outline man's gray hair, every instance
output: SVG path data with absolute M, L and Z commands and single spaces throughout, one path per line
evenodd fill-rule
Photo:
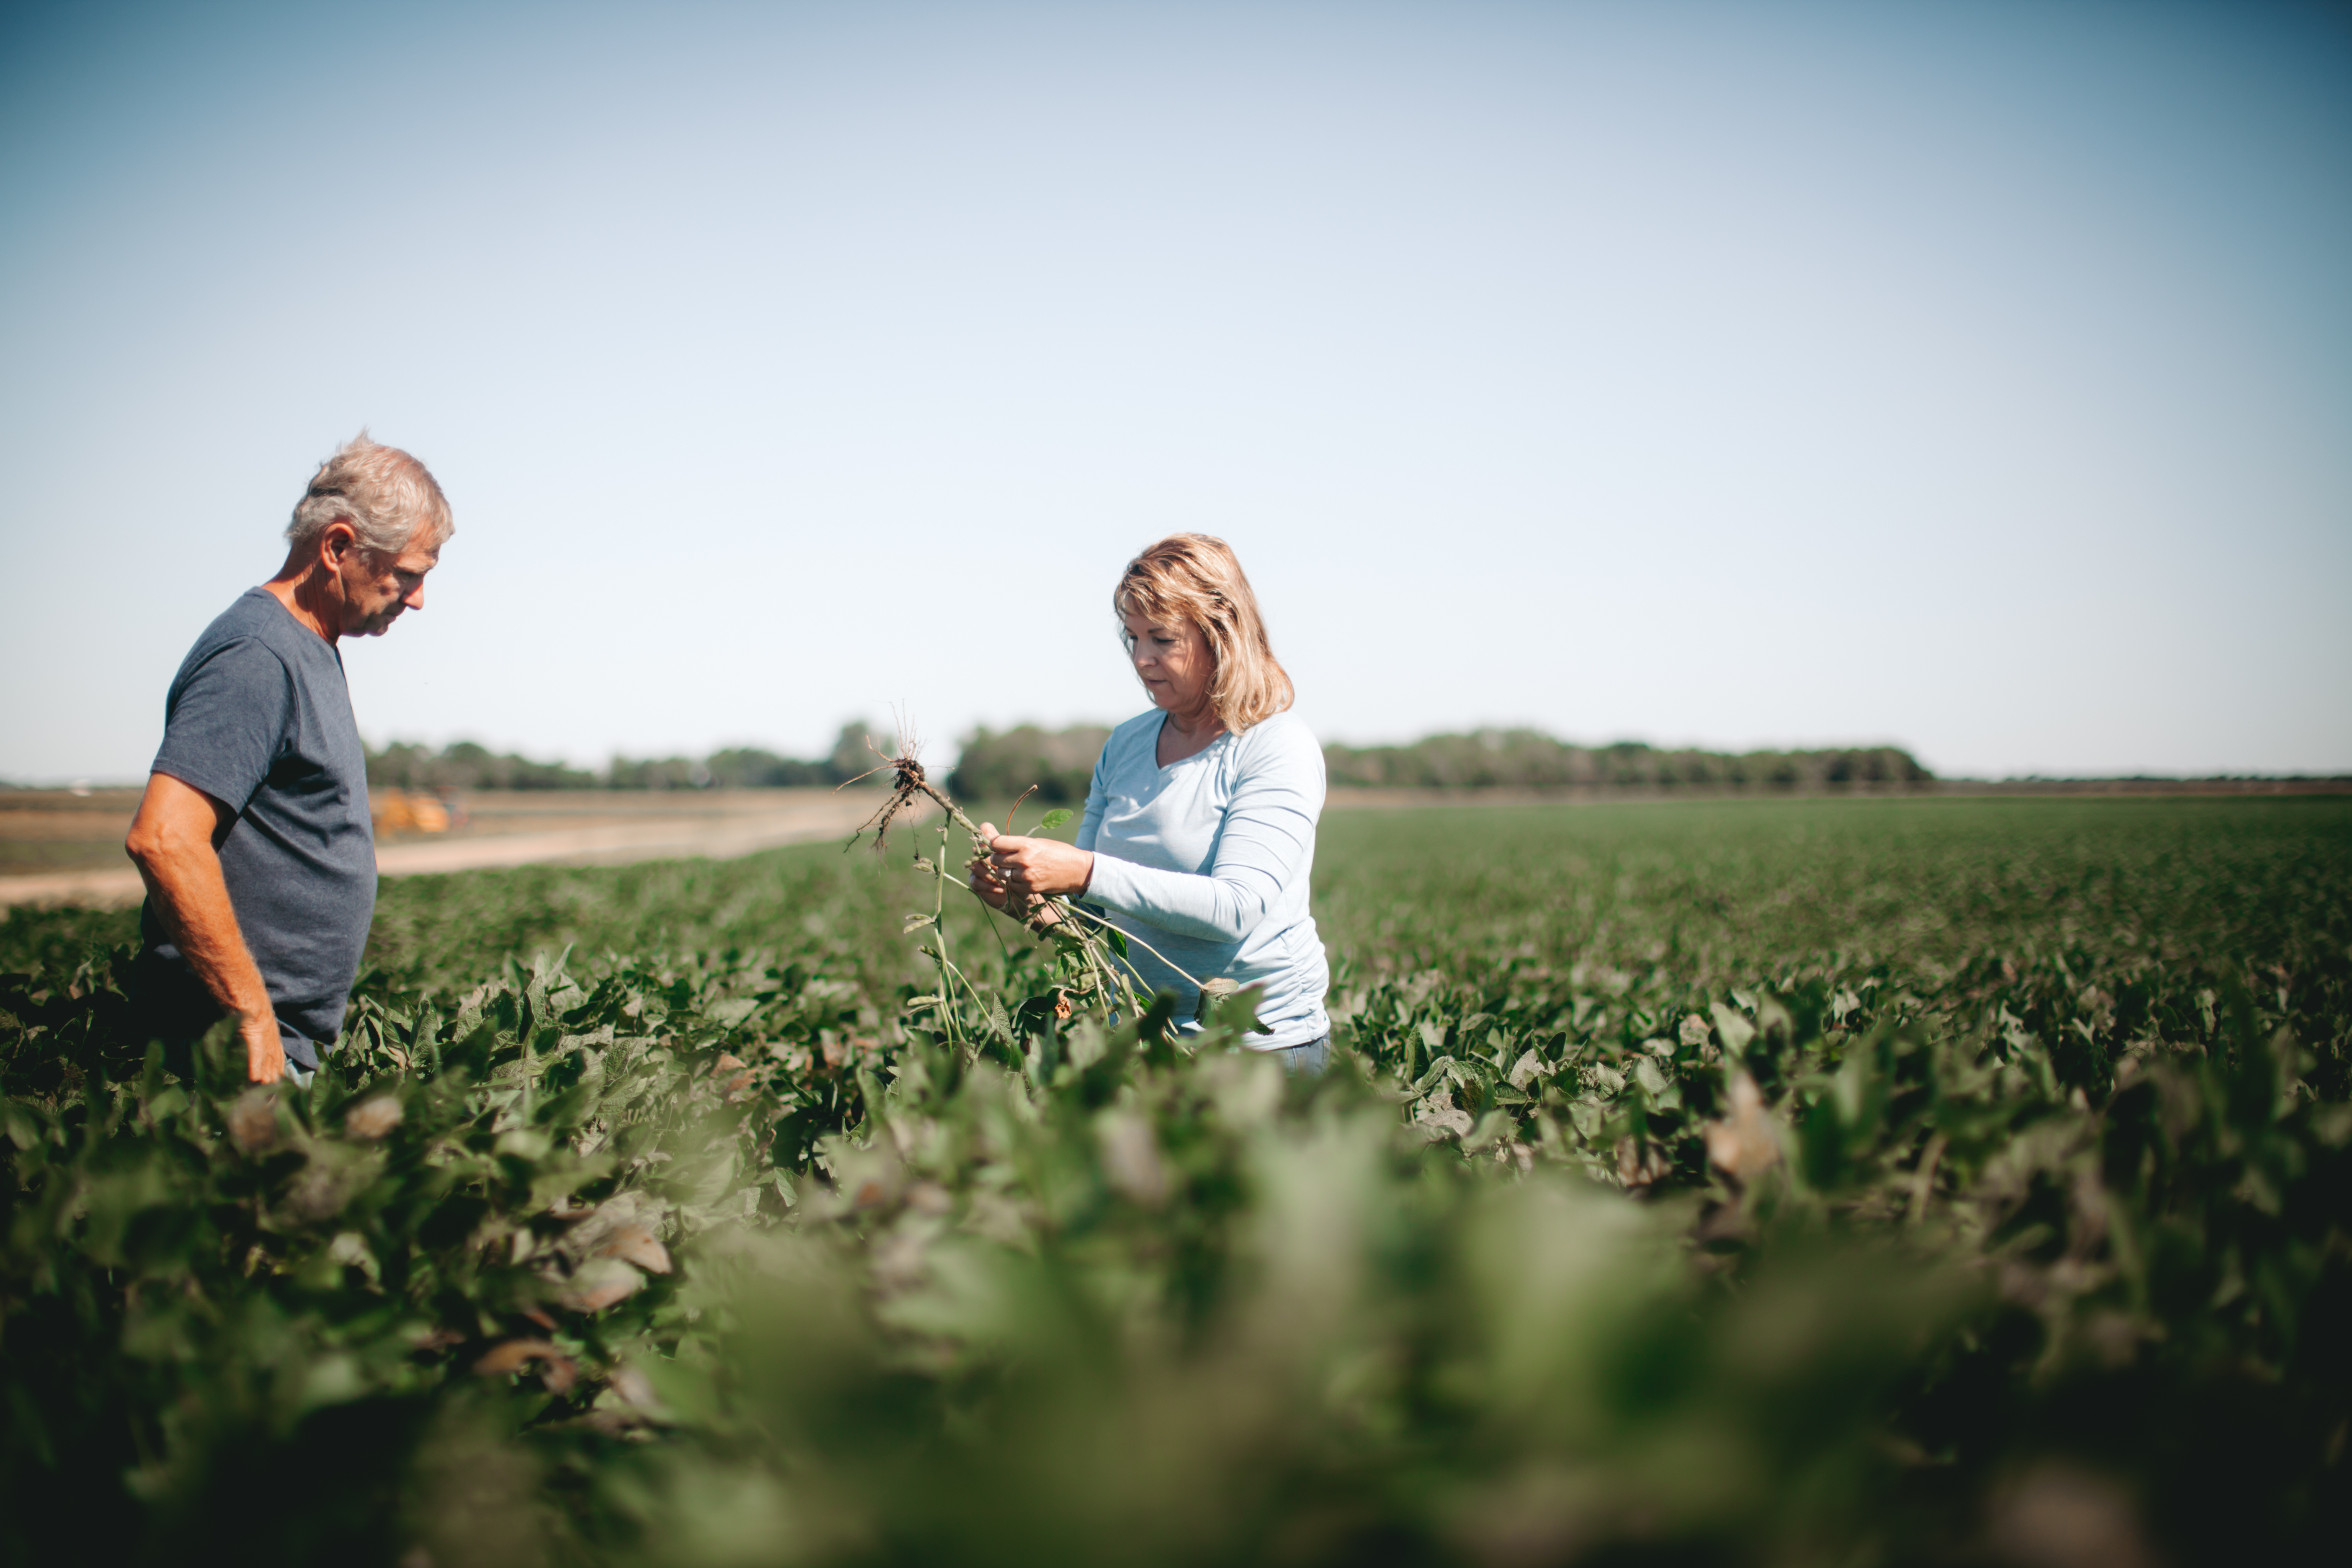
M 293 510 L 285 536 L 296 547 L 311 544 L 335 521 L 347 521 L 362 549 L 380 554 L 398 554 L 414 543 L 436 551 L 454 531 L 454 518 L 439 487 L 425 466 L 406 452 L 374 442 L 363 429 L 320 467 Z

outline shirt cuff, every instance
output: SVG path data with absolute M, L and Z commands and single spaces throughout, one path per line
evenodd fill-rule
M 1139 900 L 1131 868 L 1128 863 L 1097 850 L 1094 857 L 1094 867 L 1088 885 L 1082 896 L 1088 901 L 1122 913 L 1135 913 L 1134 907 Z

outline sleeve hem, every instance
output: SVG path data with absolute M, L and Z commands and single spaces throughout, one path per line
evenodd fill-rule
M 250 800 L 250 791 L 240 800 L 234 786 L 224 787 L 218 780 L 209 775 L 201 768 L 188 766 L 168 757 L 159 757 L 151 764 L 150 773 L 168 776 L 199 792 L 216 804 L 240 815 Z

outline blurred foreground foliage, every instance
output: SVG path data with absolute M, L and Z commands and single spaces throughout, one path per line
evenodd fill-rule
M 918 884 L 861 858 L 797 853 L 729 865 L 495 873 L 388 885 L 362 996 L 331 1067 L 305 1091 L 236 1083 L 215 1040 L 185 1084 L 124 1033 L 109 957 L 56 941 L 0 994 L 6 1252 L 0 1259 L 1 1533 L 9 1557 L 176 1558 L 232 1550 L 247 1562 L 2104 1562 L 2303 1560 L 2344 1532 L 2352 1319 L 2352 811 L 2319 803 L 1891 803 L 1347 815 L 1328 821 L 1317 909 L 1337 950 L 1335 1068 L 1308 1082 L 1237 1050 L 1245 997 L 1187 1052 L 1163 1025 L 1059 1018 L 1038 950 L 964 907 L 924 938 L 897 934 Z M 1001 1005 L 966 1005 L 950 1049 L 913 942 L 943 940 Z

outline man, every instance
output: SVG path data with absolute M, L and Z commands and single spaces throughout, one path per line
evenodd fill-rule
M 201 634 L 173 681 L 166 701 L 166 732 L 125 846 L 148 887 L 132 992 L 145 1028 L 166 1042 L 184 1073 L 185 1047 L 225 1016 L 235 1018 L 249 1079 L 266 1084 L 289 1074 L 304 1082 L 338 1034 L 373 917 L 377 879 L 363 756 L 337 645 L 341 637 L 382 635 L 404 611 L 423 609 L 423 582 L 454 528 L 448 506 L 432 475 L 409 454 L 370 441 L 364 431 L 321 466 L 291 516 L 286 563 L 271 581 L 248 591 Z

